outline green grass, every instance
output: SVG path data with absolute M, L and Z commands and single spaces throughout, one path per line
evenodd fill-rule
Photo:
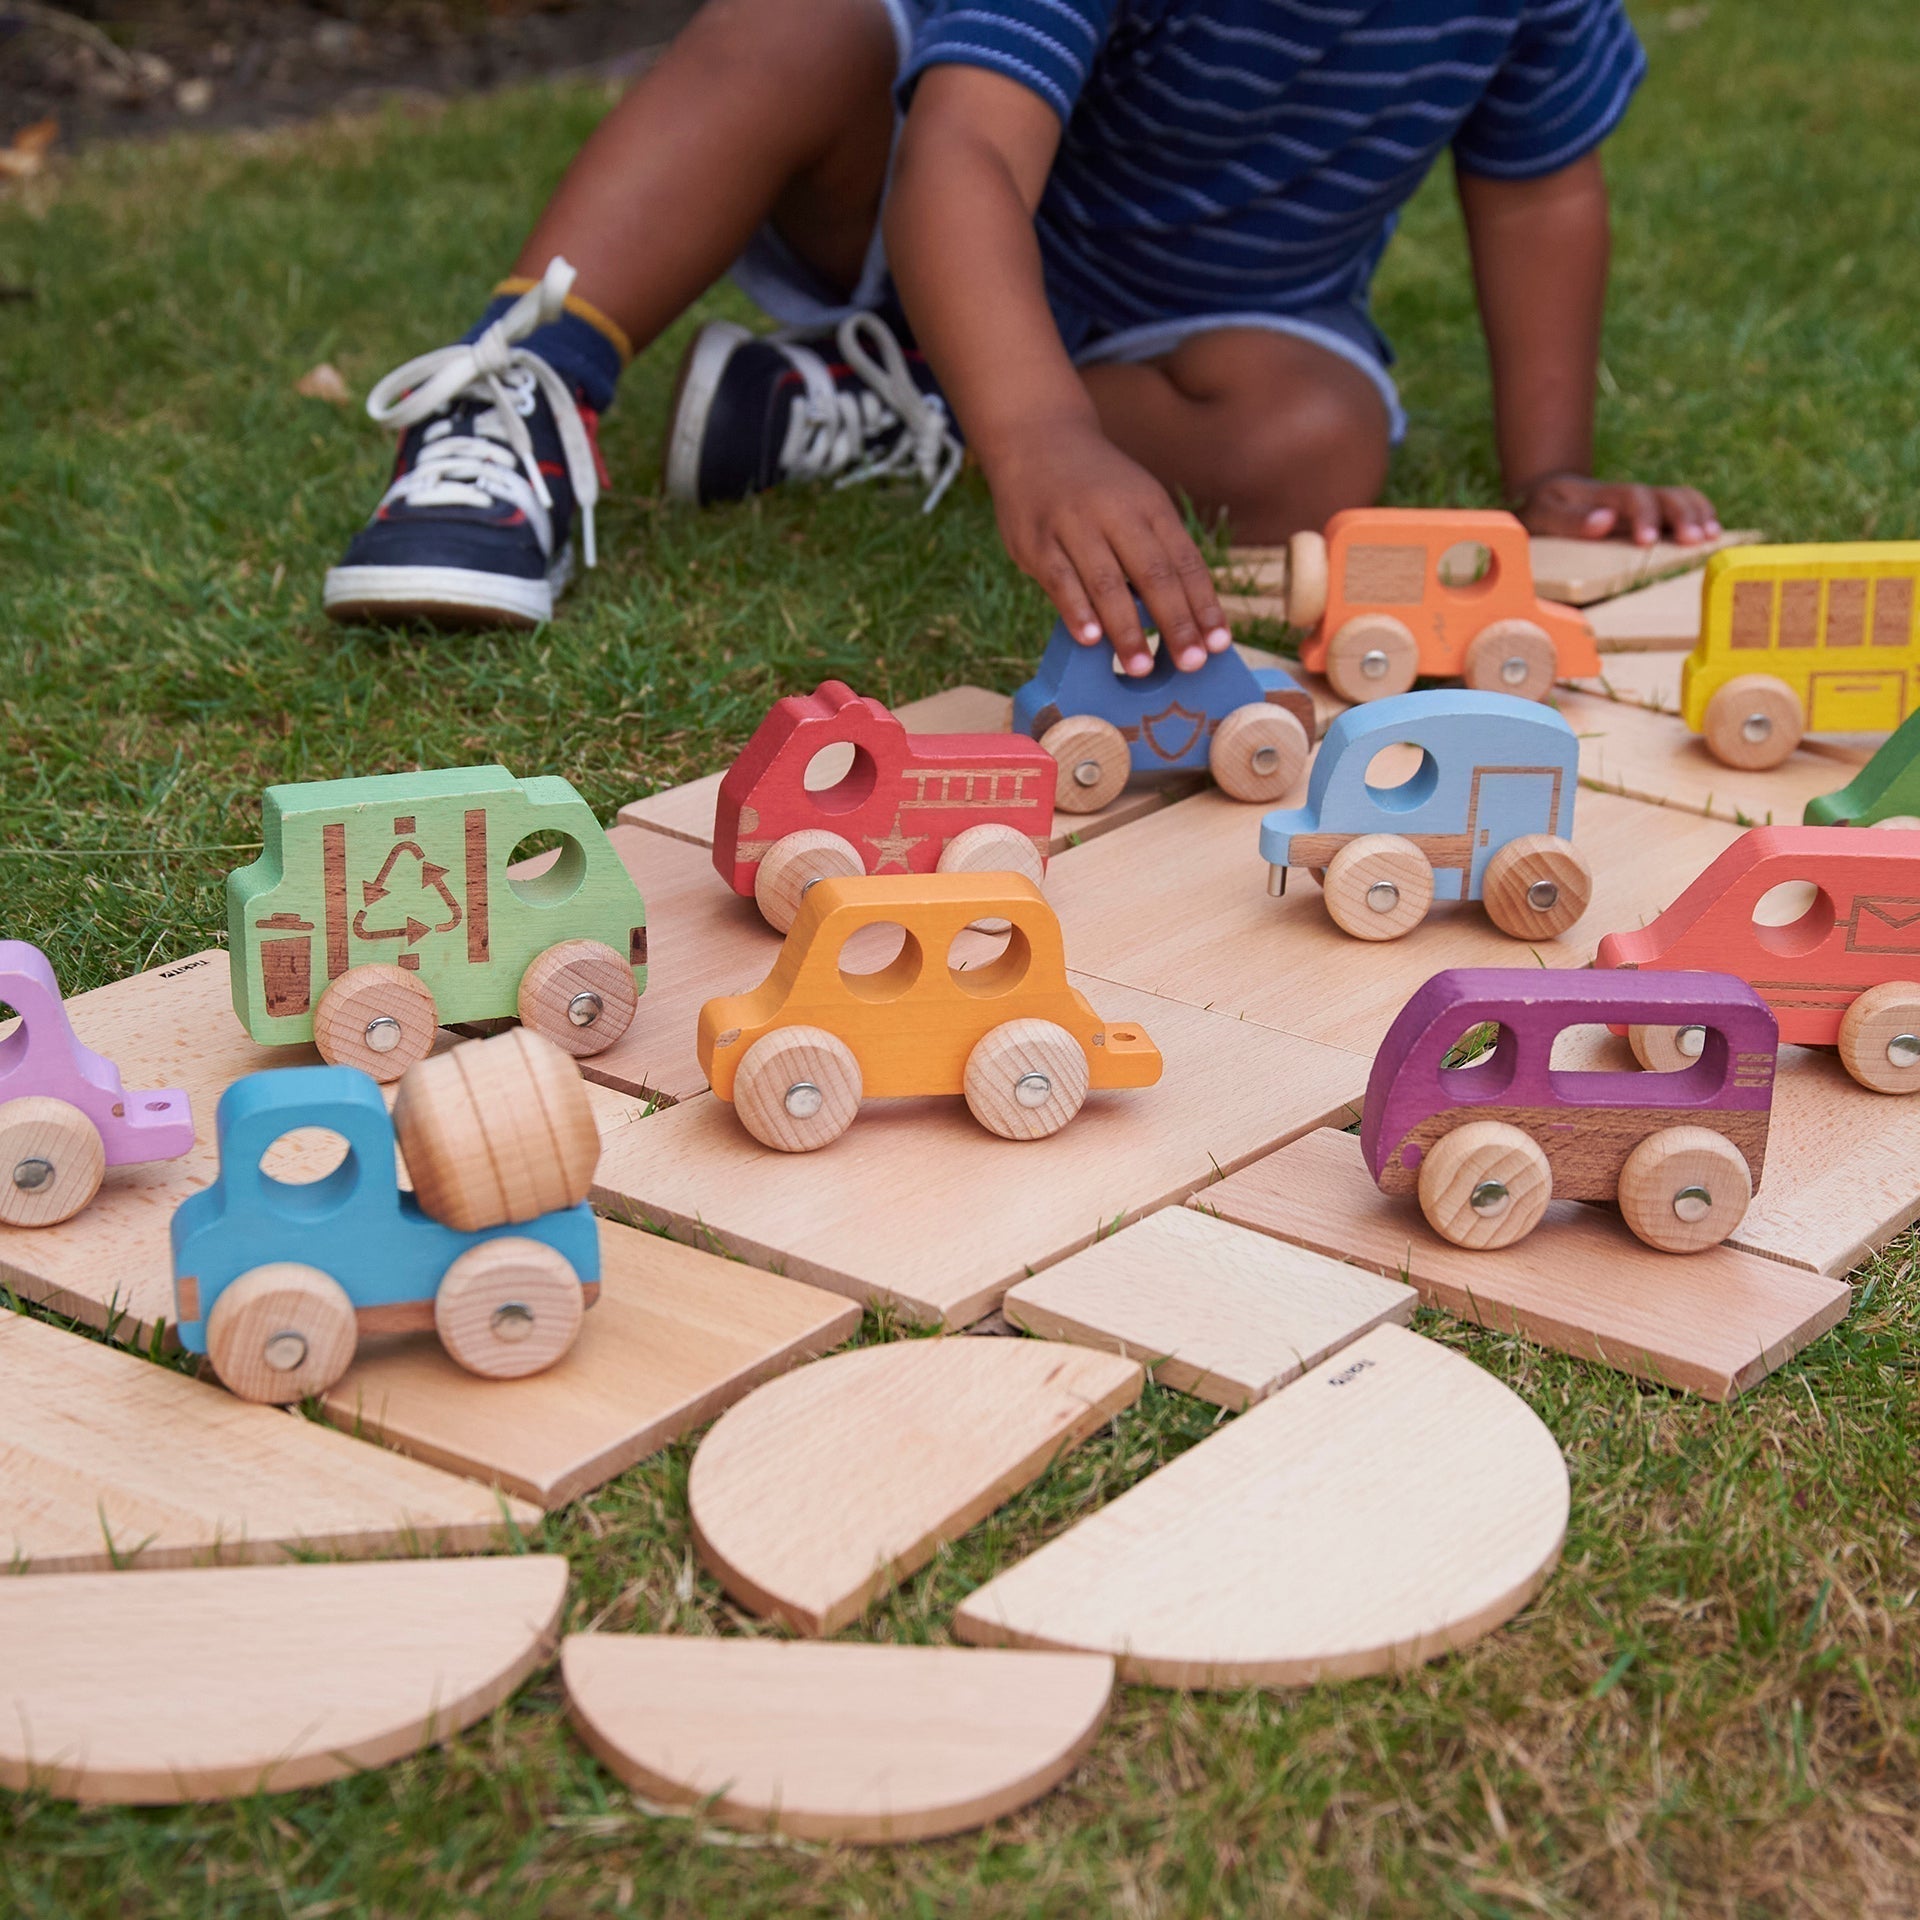
M 1131 1690 L 1068 1787 L 981 1835 L 887 1853 L 753 1844 L 642 1813 L 569 1737 L 551 1674 L 451 1747 L 336 1788 L 201 1810 L 91 1812 L 0 1794 L 0 1915 L 91 1915 L 1082 1914 L 1848 1914 L 1920 1908 L 1914 1243 L 1905 1240 L 1862 1273 L 1853 1317 L 1741 1405 L 1715 1409 L 1429 1316 L 1421 1323 L 1524 1394 L 1564 1445 L 1575 1488 L 1566 1557 L 1536 1607 L 1476 1649 L 1413 1675 L 1276 1697 L 1182 1699 Z M 893 700 L 966 678 L 1009 687 L 1028 671 L 1045 615 L 1000 555 L 977 479 L 929 521 L 901 496 L 788 497 L 698 517 L 649 497 L 676 339 L 637 367 L 605 434 L 617 486 L 603 519 L 604 564 L 548 633 L 446 641 L 337 632 L 317 616 L 319 575 L 376 495 L 389 452 L 363 417 L 294 396 L 298 374 L 331 358 L 356 388 L 462 325 L 605 97 L 571 88 L 271 137 L 101 151 L 0 206 L 0 281 L 33 281 L 39 300 L 0 308 L 0 929 L 46 944 L 73 990 L 203 946 L 220 924 L 220 879 L 254 837 L 263 782 L 487 759 L 568 774 L 601 810 L 722 761 L 774 695 L 831 669 Z M 1920 256 L 1911 146 L 1920 20 L 1909 7 L 1722 0 L 1690 29 L 1641 9 L 1654 74 L 1611 158 L 1619 237 L 1600 436 L 1606 469 L 1706 486 L 1726 520 L 1797 538 L 1920 535 L 1920 402 L 1911 359 Z M 1483 370 L 1451 196 L 1438 181 L 1414 205 L 1379 287 L 1414 425 L 1392 485 L 1404 502 L 1493 501 Z M 750 1631 L 691 1561 L 682 1444 L 547 1525 L 574 1564 L 573 1625 Z M 1161 1391 L 942 1557 L 866 1623 L 870 1636 L 927 1640 L 978 1581 L 1206 1432 L 1212 1411 Z

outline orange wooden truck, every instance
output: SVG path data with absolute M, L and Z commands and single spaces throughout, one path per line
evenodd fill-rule
M 1591 627 L 1578 611 L 1539 599 L 1534 590 L 1527 532 L 1512 514 L 1478 510 L 1352 509 L 1331 518 L 1322 544 L 1314 535 L 1298 536 L 1290 547 L 1289 617 L 1318 624 L 1300 652 L 1303 668 L 1324 674 L 1336 692 L 1356 705 L 1405 692 L 1421 677 L 1460 678 L 1472 689 L 1542 700 L 1559 678 L 1598 674 L 1599 663 Z

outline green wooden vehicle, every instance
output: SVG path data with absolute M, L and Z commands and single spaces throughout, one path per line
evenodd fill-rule
M 498 765 L 270 787 L 263 798 L 263 853 L 227 879 L 233 1005 L 252 1038 L 269 1046 L 312 1041 L 328 1063 L 354 1065 L 387 1083 L 431 1050 L 438 1025 L 514 1016 L 576 1057 L 602 1052 L 628 1030 L 645 980 L 646 933 L 642 898 L 589 807 L 563 777 L 515 778 Z
M 1825 826 L 1879 826 L 1920 829 L 1920 712 L 1914 713 L 1895 730 L 1848 784 L 1833 793 L 1811 799 L 1805 807 L 1802 824 Z

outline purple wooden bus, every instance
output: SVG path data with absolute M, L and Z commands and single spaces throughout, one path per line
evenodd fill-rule
M 1454 969 L 1432 977 L 1399 1012 L 1375 1058 L 1366 1095 L 1361 1143 L 1368 1168 L 1385 1193 L 1416 1193 L 1434 1231 L 1459 1245 L 1483 1249 L 1511 1245 L 1533 1229 L 1551 1198 L 1618 1202 L 1629 1227 L 1648 1244 L 1669 1252 L 1695 1251 L 1726 1239 L 1743 1217 L 1764 1165 L 1778 1040 L 1774 1015 L 1745 982 L 1717 973 L 1525 969 Z M 1674 1073 L 1554 1067 L 1554 1038 L 1571 1027 L 1639 1025 L 1700 1026 L 1706 1037 L 1699 1056 Z M 1491 1023 L 1499 1029 L 1491 1049 L 1462 1060 L 1463 1043 Z

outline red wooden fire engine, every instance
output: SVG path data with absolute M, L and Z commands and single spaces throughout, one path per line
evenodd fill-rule
M 775 704 L 722 780 L 716 810 L 714 856 L 717 871 L 737 893 L 754 898 L 768 922 L 783 932 L 791 925 L 803 893 L 816 879 L 872 873 L 1012 872 L 1040 884 L 1051 833 L 1058 768 L 1051 754 L 1030 738 L 1012 734 L 912 735 L 887 707 L 831 679 L 810 694 L 785 697 Z

